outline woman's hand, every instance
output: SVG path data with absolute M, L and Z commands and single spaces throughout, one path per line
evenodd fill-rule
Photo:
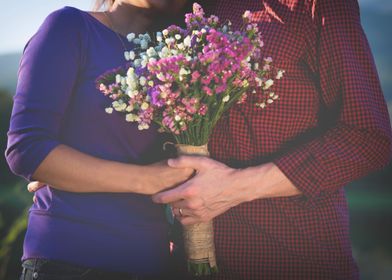
M 195 175 L 190 179 L 184 183 L 173 189 L 159 193 L 153 196 L 153 201 L 157 203 L 164 203 L 171 204 L 174 213 L 179 221 L 183 224 L 194 224 L 209 221 L 233 207 L 241 203 L 261 198 L 297 195 L 301 193 L 273 163 L 269 163 L 244 169 L 234 169 L 229 167 L 222 163 L 206 157 L 190 156 L 182 156 L 176 159 L 170 159 L 168 162 L 169 166 L 176 168 L 191 168 L 196 170 Z
M 166 160 L 145 166 L 144 171 L 146 178 L 145 183 L 145 189 L 143 193 L 152 195 L 164 190 L 175 187 L 189 179 L 194 173 L 194 169 L 186 167 L 182 168 L 174 168 L 169 166 Z

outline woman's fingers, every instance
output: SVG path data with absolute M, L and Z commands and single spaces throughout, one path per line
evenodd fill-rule
M 47 184 L 37 181 L 32 181 L 34 182 L 30 182 L 27 186 L 28 191 L 31 192 L 35 192 L 46 185 Z

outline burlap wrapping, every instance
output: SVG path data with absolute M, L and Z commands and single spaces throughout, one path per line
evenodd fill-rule
M 216 267 L 216 262 L 214 240 L 213 226 L 213 222 L 211 220 L 210 222 L 183 226 L 183 233 L 185 250 L 187 254 L 189 261 L 193 263 L 209 263 L 210 267 Z M 190 155 L 209 156 L 208 148 L 207 145 L 200 146 L 196 146 L 180 144 L 175 144 L 178 155 Z

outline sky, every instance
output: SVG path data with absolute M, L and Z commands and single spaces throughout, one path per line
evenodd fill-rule
M 48 14 L 57 9 L 67 6 L 72 6 L 84 10 L 91 10 L 94 0 L 29 0 L 25 1 L 11 0 L 0 0 L 0 5 L 3 9 L 1 18 L 0 19 L 0 36 L 1 40 L 0 47 L 0 55 L 6 53 L 21 52 L 25 43 L 35 32 Z M 392 0 L 359 0 L 361 6 L 369 8 L 379 9 L 386 12 L 392 12 Z
M 2 14 L 0 18 L 0 54 L 15 52 L 21 52 L 28 39 L 34 34 L 45 18 L 50 13 L 65 6 L 71 6 L 85 10 L 91 10 L 94 0 L 26 0 L 22 1 L 14 0 L 0 0 L 0 7 L 2 7 Z

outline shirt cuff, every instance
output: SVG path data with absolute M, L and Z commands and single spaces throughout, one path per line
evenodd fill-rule
M 291 151 L 290 151 L 282 156 L 278 157 L 272 161 L 285 175 L 294 185 L 298 189 L 302 192 L 307 202 L 314 206 L 314 202 L 324 196 L 323 183 L 326 177 L 325 170 L 321 161 L 315 155 L 315 151 L 320 148 L 321 144 L 316 140 Z

